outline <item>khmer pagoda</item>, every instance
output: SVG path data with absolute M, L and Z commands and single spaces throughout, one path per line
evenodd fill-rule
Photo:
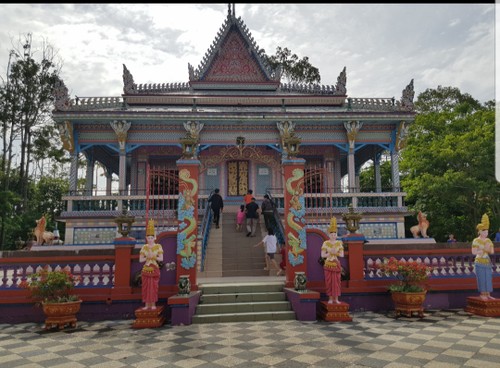
M 400 186 L 398 159 L 410 124 L 415 120 L 413 80 L 394 89 L 402 92 L 401 98 L 357 98 L 348 94 L 347 66 L 339 71 L 338 78 L 329 85 L 283 84 L 281 69 L 272 69 L 241 17 L 236 17 L 234 7 L 229 6 L 227 15 L 198 67 L 187 63 L 185 81 L 158 81 L 154 83 L 136 83 L 132 71 L 123 64 L 123 90 L 113 97 L 72 98 L 62 80 L 57 87 L 54 115 L 64 147 L 71 155 L 70 192 L 65 198 L 67 207 L 58 220 L 66 224 L 65 245 L 112 244 L 116 236 L 116 217 L 123 213 L 134 217 L 131 236 L 144 240 L 147 220 L 153 217 L 159 231 L 163 228 L 176 228 L 182 221 L 180 207 L 193 200 L 199 234 L 208 196 L 217 187 L 225 201 L 225 211 L 237 210 L 249 188 L 260 203 L 265 194 L 271 195 L 283 222 L 291 210 L 285 195 L 293 178 L 298 179 L 297 193 L 304 211 L 302 226 L 327 230 L 331 217 L 337 218 L 340 237 L 347 232 L 342 216 L 351 208 L 363 214 L 358 230 L 368 239 L 396 239 L 405 237 L 404 218 L 408 213 Z M 360 192 L 359 171 L 366 164 L 374 165 L 375 179 L 370 192 Z M 380 169 L 382 154 L 391 158 L 392 188 L 382 188 Z M 105 169 L 107 184 L 106 191 L 94 191 L 94 169 L 97 164 Z M 83 155 L 87 162 L 84 188 L 78 186 L 79 159 Z M 290 161 L 299 162 L 299 170 L 287 173 L 286 166 Z M 112 177 L 118 178 L 118 188 L 112 185 Z M 197 169 L 183 175 L 193 164 Z

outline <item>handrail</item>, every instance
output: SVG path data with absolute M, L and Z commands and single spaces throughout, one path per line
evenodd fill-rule
M 207 204 L 204 213 L 200 229 L 201 233 L 199 237 L 201 240 L 201 259 L 199 265 L 199 271 L 204 271 L 205 267 L 206 254 L 206 250 L 208 245 L 209 236 L 211 228 L 212 220 L 212 210 L 207 199 Z M 214 192 L 214 190 L 212 190 L 207 198 L 210 199 Z

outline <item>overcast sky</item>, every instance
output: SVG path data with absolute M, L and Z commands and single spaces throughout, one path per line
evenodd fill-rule
M 305 56 L 320 70 L 321 84 L 334 85 L 340 72 L 346 66 L 347 78 L 347 94 L 351 97 L 401 97 L 403 89 L 414 79 L 415 96 L 429 88 L 435 88 L 439 85 L 455 87 L 482 102 L 495 98 L 495 4 L 236 4 L 236 17 L 241 16 L 260 48 L 264 48 L 268 54 L 274 54 L 277 46 L 286 47 L 301 58 Z M 10 51 L 26 33 L 32 32 L 32 51 L 41 49 L 43 41 L 53 46 L 63 64 L 61 74 L 72 97 L 119 96 L 123 93 L 122 64 L 126 65 L 134 77 L 135 83 L 159 83 L 188 82 L 188 62 L 197 68 L 227 15 L 227 4 L 0 4 L 0 76 L 5 80 Z

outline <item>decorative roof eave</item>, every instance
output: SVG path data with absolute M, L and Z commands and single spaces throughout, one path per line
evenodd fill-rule
M 146 108 L 140 106 L 156 106 L 166 109 L 172 109 L 172 107 L 184 108 L 188 111 L 197 106 L 234 108 L 240 110 L 244 107 L 250 108 L 267 107 L 291 108 L 295 106 L 309 106 L 312 112 L 315 108 L 328 107 L 344 108 L 346 112 L 358 112 L 367 113 L 371 112 L 380 113 L 404 113 L 415 115 L 414 111 L 409 109 L 393 98 L 346 98 L 342 96 L 315 95 L 309 96 L 288 96 L 284 95 L 266 96 L 230 96 L 158 95 L 154 96 L 148 95 L 130 95 L 125 97 L 97 97 L 72 99 L 61 109 L 56 109 L 55 114 L 59 112 L 96 111 L 118 112 L 128 110 L 133 111 Z
M 130 120 L 134 122 L 149 121 L 158 121 L 164 123 L 175 121 L 194 120 L 208 122 L 235 122 L 262 123 L 273 122 L 285 120 L 289 120 L 306 124 L 309 122 L 342 123 L 348 120 L 358 120 L 363 121 L 372 120 L 380 122 L 392 123 L 402 121 L 400 120 L 411 121 L 414 119 L 414 114 L 409 112 L 401 111 L 386 112 L 350 111 L 341 110 L 325 112 L 326 111 L 260 111 L 256 110 L 243 112 L 239 111 L 215 111 L 165 110 L 143 110 L 83 111 L 67 111 L 54 113 L 53 117 L 56 122 L 60 122 L 66 120 L 94 123 L 97 121 L 118 120 Z
M 233 12 L 229 12 L 224 22 L 220 28 L 214 40 L 204 56 L 198 68 L 195 70 L 192 65 L 188 63 L 189 80 L 192 82 L 200 81 L 208 71 L 214 59 L 217 55 L 221 48 L 222 44 L 233 26 L 237 27 L 238 30 L 246 42 L 249 46 L 249 53 L 253 56 L 268 80 L 280 82 L 281 74 L 279 70 L 273 70 L 265 59 L 263 49 L 259 48 L 249 30 L 240 17 L 236 18 L 233 8 Z

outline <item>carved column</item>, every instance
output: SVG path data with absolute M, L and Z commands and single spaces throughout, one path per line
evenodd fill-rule
M 94 172 L 95 164 L 95 160 L 92 152 L 87 152 L 86 155 L 87 166 L 86 169 L 86 174 L 85 189 L 86 195 L 92 195 L 93 181 Z
M 406 139 L 408 135 L 409 123 L 405 121 L 401 121 L 398 127 L 396 134 L 394 147 L 391 151 L 392 180 L 393 184 L 393 192 L 399 192 L 400 190 L 399 163 L 400 151 L 405 147 L 406 143 Z
M 375 186 L 375 191 L 378 193 L 382 192 L 381 183 L 380 161 L 381 155 L 382 154 L 378 153 L 374 155 L 374 166 Z
M 303 192 L 304 188 L 304 177 L 305 159 L 295 159 L 287 159 L 282 162 L 283 167 L 285 188 L 284 195 L 284 208 L 285 220 L 284 229 L 285 233 L 287 261 L 286 276 L 286 287 L 294 287 L 295 272 L 305 272 L 307 275 L 307 251 L 305 221 L 305 208 Z
M 126 179 L 127 175 L 126 170 L 126 147 L 127 133 L 132 123 L 125 121 L 118 121 L 116 120 L 110 123 L 117 136 L 118 141 L 120 150 L 119 157 L 119 192 L 121 196 L 125 193 L 126 185 Z M 119 210 L 122 210 L 121 206 L 121 201 L 119 201 Z
M 395 192 L 399 191 L 400 186 L 399 165 L 399 152 L 395 150 L 394 149 L 391 153 L 391 162 L 392 174 L 393 192 Z
M 106 179 L 106 195 L 111 195 L 112 191 L 112 174 L 108 168 L 105 168 L 104 171 Z
M 355 143 L 356 137 L 363 124 L 358 121 L 350 121 L 344 123 L 344 126 L 347 131 L 347 136 L 349 145 L 348 158 L 348 180 L 349 192 L 356 192 L 360 189 L 356 187 L 355 176 Z
M 78 154 L 76 151 L 72 151 L 74 152 L 71 152 L 71 156 L 70 177 L 70 188 L 69 188 L 72 195 L 75 195 L 77 190 L 78 169 Z
M 75 149 L 75 144 L 74 140 L 73 127 L 72 123 L 69 121 L 65 121 L 62 123 L 58 123 L 57 126 L 63 146 L 70 154 L 71 158 L 70 175 L 70 184 L 69 191 L 74 193 L 77 189 L 78 163 L 78 150 Z M 61 81 L 63 87 L 65 87 L 63 82 Z M 67 203 L 70 205 L 70 202 Z
M 198 228 L 198 187 L 199 179 L 200 161 L 196 159 L 181 159 L 177 161 L 177 165 L 179 172 L 179 189 L 178 212 L 177 258 L 176 277 L 177 284 L 181 276 L 188 275 L 191 283 L 193 292 L 198 289 L 196 276 L 197 266 Z
M 341 182 L 342 178 L 341 173 L 341 163 L 340 154 L 338 153 L 335 158 L 334 163 L 334 187 L 336 192 L 340 192 L 341 190 Z
M 328 191 L 328 192 L 333 191 L 334 183 L 335 183 L 334 174 L 334 168 L 335 166 L 333 160 L 329 158 L 325 161 L 326 175 L 325 192 Z

